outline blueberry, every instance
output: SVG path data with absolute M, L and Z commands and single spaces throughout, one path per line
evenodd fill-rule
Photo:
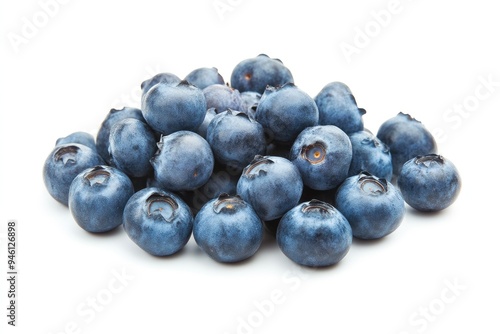
M 203 89 L 203 93 L 205 97 L 207 104 L 207 108 L 215 108 L 218 113 L 220 113 L 228 109 L 237 110 L 246 110 L 241 109 L 242 102 L 239 91 L 222 84 L 214 84 L 216 85 L 211 85 Z
M 182 130 L 196 131 L 203 121 L 207 110 L 206 101 L 202 91 L 186 81 L 181 81 L 177 86 L 173 86 L 163 83 L 159 83 L 151 88 L 145 96 L 142 105 L 142 110 L 144 118 L 151 128 L 160 133 L 166 135 Z
M 390 183 L 385 180 L 372 175 L 366 172 L 361 172 L 360 174 L 347 178 L 339 188 L 335 197 L 335 206 L 346 218 L 351 225 L 353 236 L 362 239 L 376 239 L 381 238 L 391 233 L 399 227 L 403 219 L 405 212 L 405 206 L 403 198 L 399 190 Z
M 122 120 L 128 118 L 134 118 L 145 122 L 141 110 L 136 108 L 125 107 L 121 109 L 111 109 L 103 121 L 98 131 L 96 141 L 96 145 L 97 151 L 105 161 L 109 164 L 110 160 L 108 149 L 109 149 L 109 136 L 113 125 Z
M 207 130 L 210 123 L 217 114 L 215 108 L 208 108 L 206 112 L 205 117 L 202 123 L 195 132 L 198 134 L 205 139 L 206 139 L 207 135 Z
M 191 84 L 197 87 L 202 90 L 211 85 L 219 84 L 224 86 L 225 82 L 223 78 L 215 67 L 209 68 L 204 67 L 200 68 L 194 70 L 187 75 L 184 80 L 188 81 Z
M 289 210 L 297 205 L 302 193 L 303 185 L 300 173 L 296 167 L 288 160 L 284 158 L 272 156 L 256 156 L 254 160 L 244 169 L 237 185 L 237 193 L 254 208 L 261 219 L 266 221 L 279 218 Z
M 156 142 L 155 135 L 151 128 L 145 123 L 139 120 L 132 118 L 127 118 L 116 123 L 111 130 L 109 142 L 110 163 L 132 177 L 143 177 L 148 175 L 151 170 L 150 160 L 156 151 Z
M 389 146 L 392 158 L 393 170 L 394 176 L 399 176 L 402 167 L 405 162 L 419 155 L 433 154 L 437 152 L 437 145 L 431 133 L 426 129 L 422 123 L 413 118 L 409 115 L 400 112 L 398 115 L 384 122 L 380 127 L 378 131 L 377 136 L 380 140 Z
M 334 201 L 335 197 L 338 187 L 336 188 L 331 189 L 327 190 L 316 190 L 306 186 L 304 186 L 304 187 L 300 201 L 299 200 L 300 203 L 305 202 L 312 201 L 310 200 L 316 199 L 329 204 L 334 205 L 335 203 Z
M 176 75 L 171 73 L 166 72 L 164 73 L 159 73 L 154 76 L 151 78 L 146 80 L 141 83 L 142 95 L 142 99 L 153 86 L 159 83 L 162 83 L 167 85 L 174 86 L 178 85 L 181 81 L 181 79 L 177 76 Z
M 252 91 L 262 94 L 265 90 L 267 86 L 280 86 L 289 82 L 293 82 L 293 77 L 289 69 L 278 59 L 270 59 L 266 54 L 261 54 L 256 57 L 244 60 L 237 64 L 233 70 L 231 77 L 231 86 L 240 91 L 241 92 Z
M 75 177 L 71 184 L 69 192 L 69 209 L 75 220 L 81 228 L 89 232 L 97 233 L 109 231 L 122 224 L 123 212 L 125 205 L 134 192 L 133 184 L 126 174 L 115 168 L 107 166 L 101 165 L 89 168 L 83 171 Z
M 265 155 L 270 156 L 277 156 L 285 158 L 289 160 L 290 160 L 290 152 L 292 145 L 290 144 L 284 144 L 273 142 L 271 142 L 271 143 L 267 145 Z
M 268 87 L 262 97 L 257 107 L 255 118 L 264 128 L 269 133 L 273 140 L 282 143 L 293 142 L 299 133 L 307 127 L 318 125 L 318 109 L 313 99 L 307 94 L 291 83 L 278 87 Z
M 241 100 L 241 110 L 245 112 L 251 116 L 255 116 L 256 109 L 259 102 L 262 96 L 260 93 L 249 91 L 244 92 L 240 93 Z
M 238 196 L 232 196 L 225 194 L 221 195 L 205 204 L 196 216 L 193 225 L 193 237 L 200 248 L 213 259 L 219 262 L 230 263 L 244 260 L 254 255 L 260 247 L 263 237 L 263 226 L 261 220 L 252 207 Z
M 344 216 L 330 204 L 317 200 L 313 200 L 298 205 L 286 213 L 280 220 L 277 230 L 276 239 L 279 247 L 284 254 L 293 261 L 301 265 L 313 267 L 321 267 L 330 266 L 337 263 L 345 257 L 349 250 L 352 242 L 352 233 L 350 225 Z
M 187 243 L 191 235 L 193 224 L 193 218 L 189 208 L 177 195 L 159 188 L 151 187 L 142 190 L 132 195 L 126 204 L 123 215 L 123 225 L 126 232 L 130 239 L 146 252 L 156 256 L 164 256 L 171 255 L 181 250 Z
M 43 169 L 43 175 L 44 183 L 50 195 L 59 202 L 67 206 L 68 202 L 69 189 L 72 181 L 79 173 L 88 168 L 98 165 L 104 164 L 103 159 L 98 155 L 96 151 L 82 144 L 70 143 L 56 146 L 48 156 L 45 161 Z
M 250 163 L 256 155 L 261 155 L 265 154 L 266 146 L 266 140 L 263 127 L 257 122 L 249 118 L 245 113 L 229 110 L 215 116 L 209 125 L 207 131 L 207 141 L 210 145 L 213 151 L 216 161 L 223 164 L 240 171 Z
M 84 145 L 92 149 L 97 151 L 95 142 L 94 137 L 90 134 L 86 132 L 74 132 L 65 137 L 59 138 L 56 142 L 56 146 L 62 145 L 64 144 L 75 143 Z
M 308 202 L 312 200 L 318 200 L 329 204 L 333 206 L 334 206 L 335 202 L 335 196 L 338 188 L 334 188 L 329 190 L 317 190 L 304 186 L 302 194 L 299 203 Z
M 227 169 L 223 166 L 216 164 L 213 172 L 208 181 L 200 187 L 192 191 L 183 192 L 181 195 L 185 201 L 191 208 L 193 213 L 197 213 L 206 203 L 224 193 L 231 195 L 237 195 L 237 183 L 241 174 L 234 174 L 233 171 Z
M 255 120 L 256 119 L 256 115 L 258 104 L 259 103 L 257 103 L 252 106 L 246 109 L 246 113 L 250 116 L 249 117 Z M 270 137 L 269 139 L 271 139 Z
M 300 172 L 305 185 L 316 190 L 328 190 L 336 187 L 343 182 L 347 176 L 353 153 L 349 137 L 338 127 L 331 125 L 321 125 L 307 128 L 300 133 L 293 145 L 290 152 L 290 159 Z
M 338 82 L 333 82 L 326 85 L 318 94 L 314 99 L 319 111 L 319 125 L 334 125 L 338 127 L 348 134 L 363 130 L 364 126 L 362 117 L 366 112 L 364 109 L 358 108 L 356 101 L 350 89 L 344 83 Z
M 442 210 L 453 204 L 459 194 L 461 187 L 461 178 L 456 168 L 452 162 L 442 156 L 433 154 L 418 156 L 410 160 L 403 165 L 398 181 L 398 185 L 402 193 L 404 199 L 409 205 L 417 210 L 427 212 L 433 212 Z
M 358 174 L 362 171 L 366 171 L 378 177 L 390 181 L 392 178 L 392 171 L 393 171 L 391 154 L 389 148 L 389 147 L 368 131 L 361 131 L 350 134 L 349 136 L 352 146 L 353 156 L 348 175 L 353 176 Z
M 163 188 L 173 191 L 188 191 L 193 190 L 201 186 L 207 182 L 211 175 L 214 167 L 214 158 L 210 147 L 206 140 L 194 132 L 186 131 L 179 131 L 167 136 L 163 136 L 158 144 L 158 150 L 151 160 L 151 164 L 153 165 L 155 181 Z

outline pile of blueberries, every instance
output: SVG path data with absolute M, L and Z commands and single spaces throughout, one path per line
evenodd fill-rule
M 78 132 L 57 140 L 56 145 L 45 161 L 43 175 L 46 188 L 52 197 L 69 208 L 75 220 L 83 230 L 94 233 L 108 232 L 122 225 L 130 239 L 147 252 L 156 256 L 168 256 L 181 250 L 193 234 L 196 244 L 210 257 L 219 262 L 239 262 L 257 253 L 266 231 L 274 234 L 280 249 L 288 258 L 301 265 L 317 267 L 334 265 L 346 255 L 354 238 L 377 239 L 392 233 L 402 222 L 405 212 L 405 202 L 418 211 L 433 212 L 445 209 L 454 202 L 460 191 L 460 177 L 453 163 L 437 153 L 436 143 L 430 132 L 418 121 L 402 112 L 382 124 L 376 136 L 364 128 L 363 117 L 365 110 L 358 107 L 351 90 L 341 82 L 330 82 L 313 98 L 295 85 L 290 71 L 280 60 L 261 55 L 237 63 L 227 84 L 215 68 L 198 68 L 182 79 L 171 73 L 160 73 L 142 83 L 141 109 L 127 107 L 109 112 L 102 123 L 96 138 L 87 133 Z

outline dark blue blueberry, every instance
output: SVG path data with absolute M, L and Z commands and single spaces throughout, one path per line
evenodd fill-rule
M 252 207 L 238 196 L 232 196 L 225 194 L 221 195 L 205 204 L 198 213 L 195 218 L 193 226 L 193 235 L 196 242 L 201 249 L 213 259 L 219 262 L 230 263 L 244 260 L 254 255 L 260 247 L 263 237 L 263 226 L 261 220 Z
M 198 128 L 196 132 L 198 134 L 204 138 L 205 140 L 207 135 L 207 130 L 210 123 L 217 114 L 215 108 L 208 108 L 206 112 L 205 117 L 202 123 Z
M 261 155 L 265 154 L 266 148 L 266 140 L 263 127 L 257 122 L 249 118 L 245 113 L 229 110 L 215 116 L 209 125 L 207 131 L 207 141 L 210 145 L 213 151 L 216 161 L 223 164 L 240 171 L 248 165 L 256 155 Z
M 215 108 L 218 114 L 228 109 L 246 111 L 241 109 L 242 99 L 241 99 L 239 91 L 222 84 L 214 84 L 216 85 L 211 85 L 202 90 L 205 97 L 207 104 L 207 108 Z
M 239 93 L 242 101 L 240 109 L 248 114 L 252 117 L 254 117 L 256 112 L 257 106 L 262 96 L 260 93 L 250 91 L 246 91 L 246 92 Z
M 389 181 L 392 179 L 392 159 L 389 147 L 368 131 L 360 131 L 349 135 L 352 146 L 353 156 L 349 171 L 349 176 L 353 176 L 358 174 L 363 171 L 367 171 L 371 174 Z
M 145 122 L 141 110 L 136 108 L 125 107 L 121 109 L 111 109 L 102 123 L 97 134 L 96 141 L 96 145 L 97 151 L 105 161 L 109 164 L 110 160 L 108 149 L 109 149 L 109 136 L 113 125 L 122 120 L 128 118 L 134 118 Z
M 267 145 L 265 155 L 270 156 L 277 156 L 285 158 L 289 160 L 290 160 L 290 152 L 292 145 L 290 144 L 282 144 L 274 142 L 271 142 L 271 143 Z
M 272 156 L 256 156 L 254 160 L 243 171 L 237 185 L 237 193 L 247 202 L 251 204 L 261 219 L 267 221 L 279 218 L 289 210 L 297 205 L 302 193 L 303 187 L 303 183 L 298 169 L 288 160 L 284 158 Z
M 186 131 L 179 131 L 167 136 L 163 136 L 158 144 L 158 150 L 151 160 L 151 164 L 153 165 L 155 182 L 163 188 L 173 191 L 190 191 L 200 187 L 208 181 L 212 173 L 214 166 L 214 158 L 210 147 L 206 140 L 194 132 Z
M 178 85 L 181 81 L 181 79 L 177 76 L 176 75 L 171 73 L 166 72 L 164 73 L 159 73 L 154 76 L 151 78 L 146 80 L 141 83 L 142 95 L 142 99 L 144 99 L 144 97 L 151 88 L 155 85 L 159 83 L 165 84 L 167 85 L 174 86 Z
M 398 185 L 405 201 L 412 207 L 419 211 L 432 212 L 443 210 L 452 204 L 457 198 L 460 192 L 461 186 L 461 178 L 456 168 L 452 162 L 439 155 L 433 154 L 418 156 L 410 160 L 403 165 L 398 181 Z
M 316 190 L 327 190 L 335 188 L 342 183 L 347 176 L 352 157 L 352 150 L 351 143 L 348 136 L 338 127 L 331 125 L 321 125 L 307 128 L 300 133 L 293 145 L 290 152 L 290 159 L 300 172 L 305 185 Z
M 123 215 L 123 225 L 127 234 L 137 245 L 150 254 L 157 256 L 164 256 L 171 255 L 181 250 L 187 243 L 191 235 L 193 224 L 193 218 L 189 208 L 177 195 L 159 188 L 151 187 L 137 192 L 130 198 L 125 207 Z
M 352 228 L 352 232 L 355 237 L 362 239 L 374 239 L 381 238 L 391 233 L 399 227 L 403 219 L 405 212 L 405 206 L 403 198 L 399 190 L 390 183 L 383 179 L 373 176 L 365 172 L 359 174 L 348 178 L 344 182 L 338 189 L 335 199 L 335 207 L 346 217 Z
M 166 135 L 182 130 L 196 131 L 203 121 L 207 110 L 206 101 L 202 91 L 198 88 L 189 84 L 187 81 L 183 81 L 176 86 L 160 83 L 152 87 L 145 96 L 142 103 L 142 112 L 145 119 L 149 126 L 161 134 Z
M 400 112 L 398 115 L 384 122 L 378 130 L 377 137 L 383 142 L 389 146 L 392 158 L 393 170 L 394 176 L 398 176 L 404 163 L 409 160 L 419 155 L 433 154 L 437 152 L 437 145 L 431 133 L 426 129 L 422 123 L 413 118 L 409 115 Z
M 231 78 L 231 86 L 241 92 L 252 91 L 262 94 L 265 90 L 267 86 L 280 86 L 289 82 L 293 83 L 293 77 L 289 69 L 278 59 L 270 59 L 266 54 L 261 54 L 256 57 L 244 60 L 237 64 L 232 73 Z
M 307 94 L 290 82 L 280 87 L 268 87 L 262 97 L 257 107 L 255 118 L 264 128 L 270 135 L 272 140 L 283 143 L 293 142 L 300 132 L 306 128 L 318 124 L 318 109 L 313 99 Z
M 254 105 L 248 108 L 247 108 L 246 112 L 252 119 L 256 119 L 256 115 L 258 104 L 254 104 Z M 269 139 L 271 139 L 270 137 Z
M 317 105 L 319 112 L 319 125 L 334 125 L 338 127 L 348 134 L 363 130 L 363 121 L 362 117 L 366 112 L 364 109 L 358 108 L 356 101 L 349 88 L 344 83 L 338 82 L 333 82 L 326 85 L 318 94 L 314 99 Z
M 69 189 L 72 181 L 79 173 L 88 168 L 98 165 L 104 164 L 103 159 L 98 155 L 96 151 L 84 145 L 73 143 L 60 145 L 55 147 L 46 159 L 43 168 L 43 175 L 44 183 L 50 195 L 59 202 L 67 206 L 68 202 Z
M 133 184 L 126 174 L 115 168 L 106 166 L 99 165 L 85 170 L 76 176 L 70 186 L 68 203 L 70 211 L 78 225 L 86 231 L 95 233 L 106 232 L 111 230 L 122 224 L 124 207 L 129 199 L 134 193 Z
M 194 70 L 187 75 L 184 80 L 188 81 L 191 84 L 197 87 L 202 90 L 211 85 L 220 84 L 224 86 L 225 82 L 223 78 L 215 67 L 209 68 L 203 67 L 205 68 L 199 68 Z
M 344 216 L 330 204 L 316 200 L 312 200 L 298 205 L 286 213 L 280 220 L 277 231 L 276 238 L 279 247 L 286 256 L 296 263 L 301 265 L 313 267 L 321 267 L 330 266 L 337 263 L 345 257 L 349 250 L 352 242 L 352 233 L 350 225 Z
M 328 190 L 317 190 L 304 186 L 301 198 L 298 203 L 308 202 L 312 200 L 318 200 L 329 204 L 334 206 L 335 202 L 335 198 L 336 192 L 338 188 L 336 188 Z
M 152 169 L 150 161 L 156 150 L 156 142 L 155 135 L 151 128 L 145 123 L 139 120 L 132 118 L 127 118 L 116 123 L 111 130 L 109 142 L 110 163 L 131 177 L 144 177 L 148 175 Z
M 75 143 L 84 145 L 92 149 L 97 151 L 95 142 L 94 137 L 90 134 L 86 132 L 75 132 L 68 135 L 68 136 L 57 139 L 56 143 L 56 147 L 57 146 L 65 144 Z
M 304 186 L 304 187 L 300 201 L 300 203 L 305 202 L 311 201 L 311 200 L 315 199 L 334 205 L 334 201 L 335 197 L 338 187 L 328 190 L 316 190 L 306 186 Z
M 206 203 L 224 193 L 231 195 L 237 195 L 237 183 L 241 174 L 235 174 L 233 170 L 228 169 L 224 166 L 217 164 L 208 181 L 200 187 L 192 191 L 183 192 L 181 195 L 185 201 L 191 208 L 193 213 L 197 213 Z

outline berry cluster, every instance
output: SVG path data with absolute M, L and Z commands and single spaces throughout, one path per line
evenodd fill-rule
M 96 233 L 109 231 L 122 225 L 130 239 L 148 253 L 158 256 L 172 255 L 182 249 L 192 235 L 200 248 L 218 262 L 237 262 L 248 258 L 258 252 L 265 228 L 275 234 L 279 247 L 286 256 L 298 264 L 315 267 L 334 265 L 347 254 L 353 238 L 376 239 L 390 234 L 402 223 L 406 203 L 419 211 L 439 211 L 451 205 L 459 194 L 461 183 L 458 172 L 452 163 L 437 153 L 436 143 L 430 132 L 419 122 L 403 112 L 381 124 L 376 136 L 364 128 L 363 117 L 366 110 L 359 108 L 349 87 L 339 82 L 329 83 L 313 98 L 296 86 L 290 71 L 280 60 L 260 55 L 237 63 L 228 85 L 215 68 L 199 68 L 188 74 L 183 81 L 172 73 L 160 73 L 142 83 L 142 109 L 126 107 L 120 110 L 112 109 L 102 123 L 96 138 L 87 133 L 78 132 L 57 140 L 56 145 L 45 161 L 43 176 L 47 190 L 52 197 L 69 208 L 76 222 L 86 231 Z

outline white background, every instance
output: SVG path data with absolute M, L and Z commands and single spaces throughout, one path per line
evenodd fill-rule
M 221 0 L 227 10 L 221 14 L 214 7 L 214 1 L 72 1 L 50 7 L 51 15 L 43 14 L 43 6 L 36 0 L 18 1 L 1 1 L 0 112 L 1 171 L 0 175 L 1 269 L 6 275 L 5 225 L 10 218 L 19 221 L 19 263 L 18 328 L 6 326 L 7 280 L 0 279 L 1 332 L 13 333 L 318 333 L 497 333 L 500 329 L 498 318 L 499 283 L 498 258 L 499 250 L 498 188 L 496 172 L 500 95 L 500 57 L 498 12 L 490 0 L 460 1 L 401 0 L 389 18 L 383 15 L 383 26 L 375 20 L 375 14 L 392 7 L 390 0 L 364 1 L 307 1 Z M 342 81 L 349 85 L 361 107 L 366 108 L 365 126 L 375 132 L 381 123 L 401 111 L 411 114 L 439 135 L 439 152 L 454 162 L 463 177 L 462 193 L 454 205 L 440 214 L 424 215 L 409 209 L 399 230 L 379 242 L 354 242 L 348 255 L 339 265 L 323 270 L 302 269 L 288 260 L 269 237 L 251 260 L 235 265 L 220 265 L 203 254 L 192 239 L 180 254 L 167 258 L 151 257 L 130 241 L 122 229 L 100 237 L 85 232 L 74 222 L 68 210 L 49 196 L 42 183 L 42 166 L 56 139 L 78 130 L 95 133 L 110 108 L 123 105 L 138 106 L 139 83 L 158 72 L 171 72 L 183 77 L 197 67 L 217 67 L 227 82 L 236 63 L 261 53 L 280 59 L 291 69 L 297 85 L 314 97 L 327 82 Z M 349 59 L 344 55 L 340 46 L 349 44 L 358 49 Z M 88 302 L 96 297 L 101 311 L 93 313 Z M 363 39 L 358 31 L 367 29 L 371 37 Z M 448 110 L 456 105 L 465 111 L 461 114 Z M 125 275 L 125 283 L 114 279 L 119 272 Z M 38 24 L 39 28 L 29 30 L 27 22 Z

